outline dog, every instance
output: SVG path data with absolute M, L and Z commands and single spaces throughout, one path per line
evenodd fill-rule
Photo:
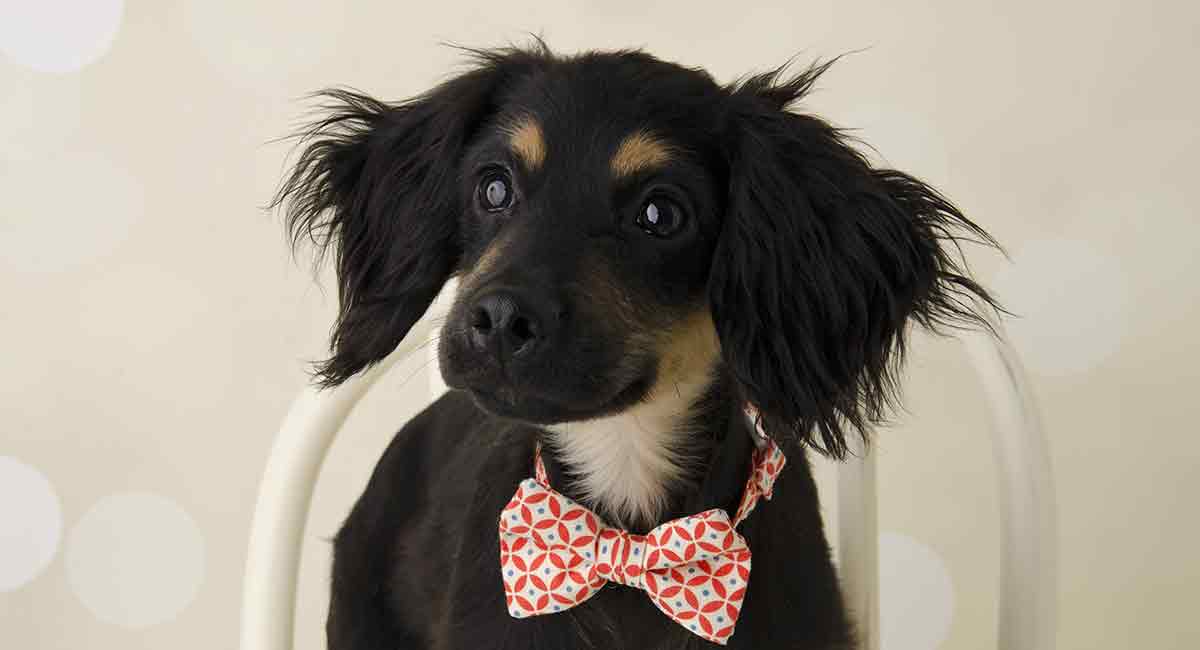
M 959 248 L 961 241 L 996 242 L 938 192 L 908 174 L 871 165 L 844 131 L 796 108 L 832 60 L 789 75 L 785 67 L 722 85 L 704 71 L 663 61 L 639 50 L 558 55 L 541 44 L 471 52 L 471 68 L 417 98 L 390 104 L 349 89 L 325 90 L 322 117 L 301 133 L 300 155 L 276 196 L 296 245 L 306 239 L 335 256 L 340 307 L 328 359 L 315 366 L 317 382 L 334 387 L 389 355 L 452 277 L 458 289 L 438 339 L 439 367 L 450 390 L 399 430 L 335 539 L 327 638 L 331 650 L 435 649 L 732 648 L 830 649 L 855 647 L 854 624 L 841 596 L 807 456 L 809 450 L 839 459 L 895 408 L 907 332 L 914 323 L 936 332 L 985 325 L 997 302 L 968 273 Z M 694 545 L 679 562 L 668 562 L 670 535 Z M 654 554 L 656 559 L 630 565 L 630 552 Z

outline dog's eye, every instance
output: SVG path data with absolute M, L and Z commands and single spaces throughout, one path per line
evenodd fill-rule
M 484 177 L 480 186 L 480 195 L 483 206 L 490 211 L 499 211 L 509 206 L 512 200 L 512 189 L 508 176 L 500 172 L 495 172 Z
M 681 230 L 685 222 L 685 216 L 679 205 L 672 200 L 662 197 L 654 197 L 647 201 L 642 207 L 636 219 L 636 224 L 644 231 L 657 237 L 671 237 Z

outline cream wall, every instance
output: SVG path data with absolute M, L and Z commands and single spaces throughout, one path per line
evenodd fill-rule
M 283 170 L 287 147 L 267 142 L 290 131 L 306 106 L 296 98 L 326 84 L 350 84 L 394 100 L 420 91 L 453 71 L 460 57 L 439 41 L 492 46 L 539 31 L 559 50 L 643 46 L 665 58 L 705 67 L 723 80 L 781 63 L 867 48 L 834 67 L 808 105 L 841 125 L 855 127 L 891 163 L 934 182 L 1010 248 L 1012 262 L 976 253 L 975 266 L 1024 317 L 1010 326 L 1034 379 L 1050 434 L 1061 518 L 1060 648 L 1194 648 L 1200 537 L 1194 499 L 1200 488 L 1197 388 L 1200 219 L 1187 192 L 1196 185 L 1200 95 L 1196 83 L 1198 8 L 1183 2 L 795 2 L 708 4 L 647 0 L 457 3 L 142 2 L 60 0 L 0 4 L 0 445 L 0 648 L 234 648 L 242 564 L 254 493 L 274 429 L 303 378 L 304 362 L 319 355 L 335 303 L 287 253 L 277 218 L 259 211 Z M 985 402 L 957 343 L 921 338 L 912 356 L 907 413 L 880 436 L 885 648 L 983 648 L 994 642 L 997 514 Z M 305 556 L 297 647 L 322 648 L 327 543 L 393 430 L 422 404 L 422 359 L 395 370 L 352 418 L 321 478 Z

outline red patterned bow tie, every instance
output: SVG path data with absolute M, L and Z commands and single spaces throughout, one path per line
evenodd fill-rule
M 523 480 L 499 518 L 502 577 L 509 614 L 517 618 L 558 612 L 580 604 L 595 594 L 608 581 L 644 590 L 663 613 L 701 637 L 723 646 L 732 634 L 744 599 L 751 563 L 751 553 L 743 537 L 734 529 L 748 516 L 760 498 L 771 499 L 773 483 L 787 460 L 775 444 L 760 429 L 756 431 L 765 445 L 754 452 L 752 467 L 734 521 L 721 509 L 712 509 L 689 517 L 666 522 L 642 536 L 607 526 L 596 514 L 550 488 L 539 447 L 535 457 L 535 478 Z

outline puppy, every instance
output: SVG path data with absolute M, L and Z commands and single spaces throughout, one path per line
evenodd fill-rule
M 956 251 L 959 239 L 995 243 L 936 191 L 903 172 L 872 167 L 839 130 L 816 117 L 791 111 L 829 64 L 786 77 L 779 70 L 722 86 L 705 73 L 631 51 L 560 56 L 538 46 L 473 52 L 473 68 L 415 99 L 390 104 L 345 89 L 326 92 L 328 114 L 305 132 L 298 162 L 277 196 L 295 240 L 309 238 L 335 254 L 341 304 L 328 359 L 316 368 L 322 385 L 336 385 L 389 355 L 451 277 L 459 288 L 438 342 L 441 369 L 450 391 L 399 430 L 335 540 L 327 645 L 333 650 L 654 648 L 849 649 L 855 641 L 822 525 L 807 449 L 842 459 L 849 441 L 885 418 L 894 403 L 907 328 L 986 324 L 983 312 L 996 307 L 986 291 L 968 276 Z

